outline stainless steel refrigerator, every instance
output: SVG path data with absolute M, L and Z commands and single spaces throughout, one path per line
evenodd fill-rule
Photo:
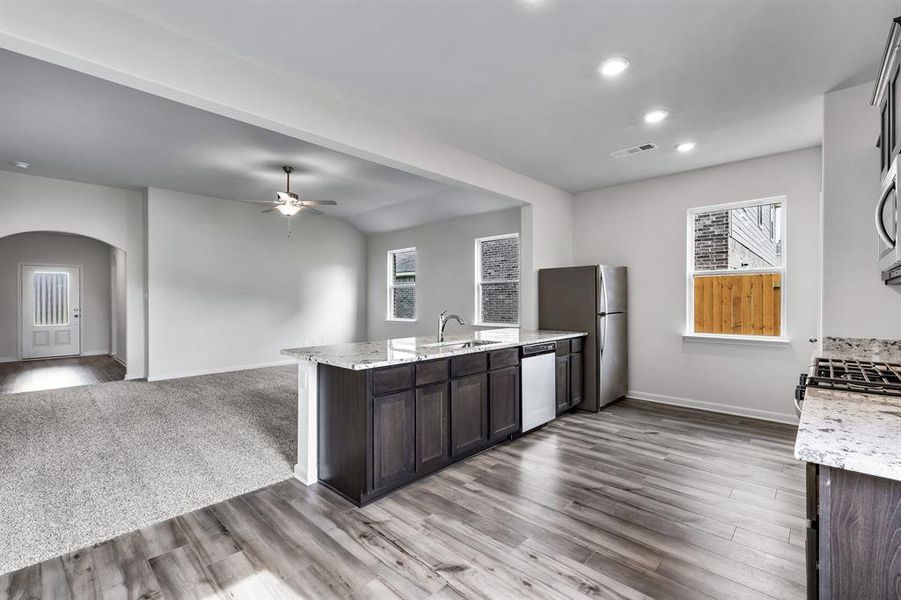
M 584 346 L 583 399 L 579 409 L 594 411 L 626 395 L 628 387 L 627 370 L 627 268 L 618 266 L 594 265 L 586 266 L 543 269 L 539 270 L 539 328 L 552 330 L 587 331 L 589 335 Z

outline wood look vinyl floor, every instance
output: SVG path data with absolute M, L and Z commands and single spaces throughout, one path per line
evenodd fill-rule
M 734 599 L 773 598 L 784 600 L 805 598 L 803 466 L 791 457 L 795 428 L 740 418 L 624 400 L 598 414 L 570 414 L 529 435 L 485 452 L 359 510 L 318 484 L 309 488 L 289 480 L 1 577 L 0 598 L 126 598 L 130 599 L 235 598 L 493 598 Z
M 0 363 L 0 394 L 45 390 L 125 380 L 125 367 L 109 355 L 97 355 L 47 359 Z

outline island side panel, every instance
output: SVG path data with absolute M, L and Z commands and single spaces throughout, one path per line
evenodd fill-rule
M 356 371 L 327 365 L 318 365 L 318 424 L 319 428 L 318 459 L 319 481 L 353 501 L 359 504 L 367 488 L 368 443 L 370 416 L 367 412 L 369 370 Z
M 318 481 L 318 438 L 317 434 L 318 420 L 317 412 L 318 404 L 318 386 L 317 363 L 305 360 L 298 360 L 298 459 L 294 469 L 295 478 L 307 485 L 312 485 Z

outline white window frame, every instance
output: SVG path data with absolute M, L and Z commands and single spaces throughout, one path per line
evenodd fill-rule
M 402 253 L 412 252 L 416 253 L 416 247 L 411 247 L 407 248 L 395 249 L 387 251 L 387 312 L 386 321 L 401 322 L 416 322 L 418 317 L 418 297 L 414 302 L 414 318 L 400 318 L 394 316 L 394 296 L 393 292 L 395 288 L 399 287 L 403 288 L 408 287 L 414 288 L 414 295 L 417 282 L 415 279 L 413 285 L 396 285 L 394 282 L 394 255 Z M 417 257 L 417 270 L 412 273 L 416 276 L 418 269 L 418 254 Z
M 493 323 L 481 321 L 482 309 L 482 283 L 506 283 L 514 280 L 489 280 L 483 281 L 481 277 L 481 246 L 483 242 L 501 239 L 520 238 L 520 233 L 514 233 L 476 238 L 474 242 L 475 269 L 474 274 L 475 288 L 474 325 L 481 326 L 516 328 L 520 326 L 521 314 L 521 298 L 522 294 L 521 271 L 522 267 L 521 252 L 521 243 L 517 271 L 517 277 L 516 281 L 519 285 L 519 290 L 517 306 L 517 318 L 516 323 Z
M 787 308 L 788 288 L 787 266 L 788 262 L 787 243 L 787 225 L 788 207 L 787 196 L 784 195 L 687 209 L 686 232 L 686 319 L 683 339 L 690 341 L 708 341 L 745 343 L 755 345 L 777 345 L 790 343 L 788 336 L 788 312 Z M 781 279 L 780 335 L 775 336 L 698 333 L 694 332 L 694 277 L 700 275 L 721 275 L 738 273 L 746 274 L 763 273 L 780 273 Z M 694 223 L 696 215 L 706 213 L 754 207 L 768 204 L 779 204 L 781 208 L 781 266 L 770 268 L 755 268 L 716 270 L 695 270 L 694 241 Z

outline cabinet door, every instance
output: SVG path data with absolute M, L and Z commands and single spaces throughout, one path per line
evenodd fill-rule
M 513 366 L 489 372 L 489 441 L 501 440 L 518 431 L 520 416 L 520 396 L 519 391 L 520 379 L 518 366 Z
M 416 390 L 416 463 L 415 470 L 417 474 L 429 472 L 444 465 L 449 458 L 450 441 L 449 402 L 449 390 L 447 381 L 425 386 Z
M 569 384 L 569 355 L 565 356 L 557 356 L 556 361 L 556 408 L 558 413 L 566 410 L 570 407 Z
M 583 353 L 575 353 L 570 355 L 570 406 L 573 407 L 580 405 L 583 398 Z
M 412 476 L 414 467 L 414 434 L 415 430 L 413 389 L 394 394 L 373 398 L 373 484 L 374 491 L 400 483 Z
M 451 455 L 456 456 L 474 450 L 486 444 L 488 437 L 487 409 L 488 397 L 487 373 L 482 373 L 451 380 Z

